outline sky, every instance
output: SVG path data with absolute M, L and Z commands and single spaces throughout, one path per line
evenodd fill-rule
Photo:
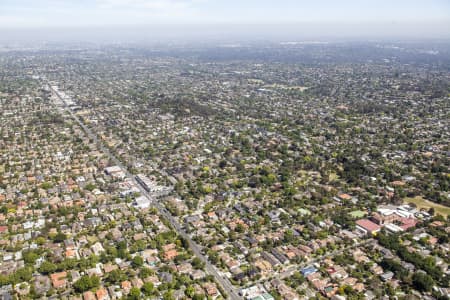
M 313 30 L 320 30 L 320 25 L 324 26 L 323 32 L 339 27 L 341 31 L 358 32 L 358 25 L 373 31 L 388 32 L 390 28 L 395 32 L 423 35 L 450 36 L 450 0 L 0 0 L 0 31 L 20 29 L 96 27 L 119 26 L 201 25 L 212 24 L 223 26 L 229 25 L 270 24 L 284 25 L 293 24 L 315 24 Z

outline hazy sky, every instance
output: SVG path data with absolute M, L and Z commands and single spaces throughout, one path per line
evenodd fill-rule
M 450 0 L 0 0 L 0 42 L 21 41 L 33 42 L 50 41 L 146 41 L 172 40 L 170 41 L 207 39 L 226 40 L 269 39 L 273 40 L 308 39 L 383 39 L 450 39 Z
M 47 27 L 105 25 L 136 25 L 159 24 L 195 24 L 216 23 L 253 24 L 321 22 L 366 23 L 374 22 L 381 23 L 395 22 L 400 23 L 450 23 L 450 0 L 0 0 L 0 29 L 14 28 Z

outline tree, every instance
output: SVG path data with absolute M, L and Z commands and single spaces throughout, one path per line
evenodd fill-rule
M 127 276 L 119 269 L 117 269 L 110 272 L 107 277 L 107 281 L 113 283 L 118 283 L 123 281 L 127 279 Z
M 142 268 L 139 274 L 142 279 L 144 279 L 152 275 L 154 275 L 155 272 L 152 269 L 144 267 L 145 268 Z
M 2 286 L 10 284 L 10 277 L 5 275 L 0 275 L 0 286 Z
M 46 241 L 47 240 L 43 237 L 40 237 L 36 238 L 36 243 L 39 245 L 43 245 Z
M 141 267 L 143 265 L 144 261 L 142 257 L 137 255 L 133 258 L 132 263 L 134 267 Z
M 195 290 L 193 286 L 191 285 L 190 285 L 186 288 L 185 292 L 186 296 L 191 297 L 189 298 L 193 298 L 193 297 L 195 294 Z
M 59 243 L 63 242 L 66 238 L 66 235 L 64 233 L 60 232 L 58 233 L 57 233 L 53 239 L 54 242 Z
M 132 287 L 130 291 L 127 298 L 130 300 L 139 300 L 140 298 L 141 293 L 139 289 L 136 287 Z
M 203 300 L 205 297 L 205 295 L 201 294 L 195 294 L 192 299 L 195 300 Z
M 154 286 L 153 283 L 149 282 L 147 282 L 142 286 L 142 290 L 145 295 L 149 296 L 153 294 L 155 289 L 154 290 Z
M 413 283 L 414 287 L 421 291 L 430 291 L 434 285 L 435 284 L 433 278 L 427 274 L 422 272 L 418 272 L 413 274 Z
M 78 260 L 75 258 L 67 258 L 57 264 L 57 266 L 56 270 L 58 271 L 67 270 L 75 268 L 78 264 Z
M 168 290 L 168 291 L 164 293 L 163 298 L 163 300 L 173 300 L 175 299 L 173 295 L 173 290 Z
M 84 275 L 77 281 L 73 284 L 74 287 L 76 291 L 81 293 L 89 290 L 93 288 L 98 287 L 100 283 L 100 279 L 97 276 L 93 275 L 95 276 Z
M 219 262 L 219 257 L 217 252 L 210 250 L 212 251 L 208 251 L 208 259 L 211 263 L 216 264 Z
M 0 209 L 0 213 L 5 214 L 9 213 L 8 212 L 8 208 L 6 206 L 2 206 Z
M 32 278 L 32 268 L 27 267 L 16 270 L 17 271 L 10 275 L 10 280 L 12 284 L 17 284 L 21 282 L 28 281 L 30 281 Z
M 46 261 L 44 261 L 40 266 L 38 270 L 41 273 L 45 275 L 51 273 L 55 272 L 57 268 L 58 267 L 54 264 L 50 262 Z
M 204 264 L 201 260 L 200 258 L 196 257 L 192 260 L 192 266 L 196 269 L 203 269 L 204 265 Z
M 90 183 L 86 185 L 85 188 L 87 190 L 92 192 L 96 187 L 93 183 Z
M 235 229 L 236 232 L 243 233 L 245 231 L 245 227 L 240 223 L 238 224 L 237 225 Z
M 224 169 L 226 167 L 227 163 L 227 161 L 225 160 L 221 160 L 219 163 L 219 168 Z
M 35 251 L 29 250 L 23 252 L 23 258 L 25 263 L 30 264 L 34 264 L 35 262 L 39 257 L 39 256 Z

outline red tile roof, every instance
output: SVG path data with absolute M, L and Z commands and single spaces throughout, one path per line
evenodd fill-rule
M 381 227 L 375 223 L 367 219 L 362 219 L 357 221 L 356 220 L 356 224 L 368 231 L 371 232 L 375 232 L 379 230 L 380 230 Z
M 417 220 L 412 218 L 407 218 L 401 217 L 400 220 L 402 223 L 402 225 L 400 227 L 404 230 L 406 230 L 410 228 L 415 226 L 417 224 Z

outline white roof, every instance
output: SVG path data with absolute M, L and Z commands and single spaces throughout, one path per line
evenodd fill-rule
M 388 223 L 390 224 L 386 224 L 385 227 L 388 230 L 392 232 L 400 232 L 405 231 L 402 228 L 394 224 Z
M 378 208 L 377 211 L 383 215 L 390 215 L 396 212 L 395 211 L 395 210 L 384 208 Z
M 141 197 L 136 198 L 135 203 L 136 201 L 136 205 L 134 206 L 141 208 L 148 208 L 150 205 L 150 201 L 147 197 L 143 196 L 139 196 Z
M 111 167 L 107 167 L 106 170 L 105 168 L 106 172 L 111 173 L 119 172 L 122 171 L 120 167 L 118 166 L 109 166 Z

